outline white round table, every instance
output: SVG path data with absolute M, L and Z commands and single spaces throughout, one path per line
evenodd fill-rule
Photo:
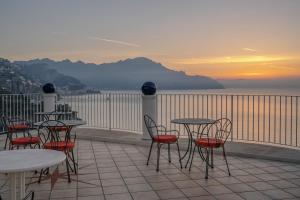
M 10 180 L 10 200 L 17 200 L 17 188 L 16 190 L 17 182 L 20 186 L 20 196 L 18 199 L 25 199 L 25 173 L 29 171 L 37 170 L 54 166 L 62 162 L 66 159 L 66 155 L 62 152 L 53 150 L 35 149 L 24 149 L 20 150 L 0 151 L 0 173 L 8 173 Z

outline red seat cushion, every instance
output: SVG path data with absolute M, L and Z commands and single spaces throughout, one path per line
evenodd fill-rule
M 73 149 L 75 144 L 72 142 L 58 141 L 60 142 L 49 142 L 44 144 L 43 146 L 45 149 L 49 149 L 63 151 L 69 149 Z
M 222 140 L 218 140 L 214 138 L 199 138 L 195 140 L 195 144 L 202 147 L 217 148 L 223 145 L 224 145 L 224 141 Z
M 28 129 L 31 127 L 29 125 L 23 124 L 15 124 L 13 125 L 9 125 L 7 126 L 9 131 L 14 131 L 15 130 L 19 131 Z
M 177 136 L 175 135 L 156 135 L 158 136 L 154 136 L 153 139 L 155 142 L 160 143 L 172 143 L 177 141 Z
M 52 131 L 68 131 L 68 128 L 64 126 L 57 126 L 55 127 L 49 127 L 49 130 Z
M 25 145 L 32 144 L 36 144 L 40 143 L 40 141 L 38 137 L 34 137 L 34 136 L 32 137 L 20 137 L 12 139 L 12 142 L 11 140 L 12 145 Z

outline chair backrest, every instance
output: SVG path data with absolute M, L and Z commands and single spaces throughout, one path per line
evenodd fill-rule
M 224 141 L 226 141 L 228 138 L 232 133 L 232 123 L 230 119 L 226 118 L 223 118 L 216 120 L 215 123 L 217 127 L 216 138 L 216 139 L 220 139 Z
M 229 137 L 232 131 L 232 123 L 229 119 L 225 118 L 223 118 L 216 120 L 214 123 L 205 125 L 200 133 L 198 133 L 198 137 L 202 138 L 206 138 L 208 141 L 208 143 L 218 141 L 226 142 L 227 138 Z
M 150 116 L 146 114 L 145 116 L 144 114 L 144 122 L 149 134 L 151 137 L 153 139 L 155 135 L 158 135 L 158 128 L 155 122 Z
M 67 142 L 70 141 L 70 135 L 68 127 L 62 122 L 57 120 L 47 120 L 40 124 L 38 128 L 38 135 L 40 139 L 43 144 L 49 142 L 56 142 L 63 141 Z
M 6 134 L 8 130 L 7 129 L 7 120 L 5 116 L 0 116 L 0 136 L 2 134 Z

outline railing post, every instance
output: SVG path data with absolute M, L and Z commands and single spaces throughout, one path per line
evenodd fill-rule
M 142 95 L 142 112 L 143 134 L 143 139 L 151 139 L 145 124 L 144 121 L 144 115 L 149 115 L 156 123 L 157 121 L 157 115 L 156 102 L 157 95 L 155 94 L 153 95 Z
M 111 93 L 109 93 L 108 102 L 109 100 L 109 131 L 111 131 L 111 118 L 112 114 L 111 113 Z

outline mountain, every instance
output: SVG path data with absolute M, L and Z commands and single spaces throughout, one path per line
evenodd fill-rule
M 85 88 L 85 85 L 76 79 L 72 77 L 64 75 L 58 72 L 54 69 L 49 68 L 46 63 L 42 65 L 40 64 L 36 65 L 34 64 L 28 65 L 24 65 L 16 63 L 11 63 L 9 60 L 0 58 L 0 93 L 18 93 L 39 92 L 42 85 L 48 82 L 51 82 L 55 84 L 58 90 L 62 90 L 66 91 L 73 90 L 77 90 Z
M 25 65 L 46 66 L 50 69 L 53 69 L 60 73 L 73 77 L 77 79 L 89 87 L 105 90 L 139 90 L 144 82 L 149 81 L 156 83 L 158 89 L 170 90 L 171 89 L 219 89 L 224 87 L 219 83 L 217 81 L 205 76 L 189 76 L 182 72 L 175 71 L 167 68 L 162 65 L 144 57 L 137 57 L 139 58 L 127 59 L 112 63 L 96 64 L 77 62 L 71 62 L 70 60 L 56 61 L 48 59 L 38 59 L 27 61 L 19 61 L 14 63 Z
M 67 90 L 65 91 L 72 90 L 79 90 L 85 88 L 85 85 L 83 84 L 78 80 L 77 79 L 70 76 L 59 73 L 57 70 L 51 68 L 46 64 L 32 64 L 28 65 L 22 65 L 21 72 L 22 73 L 27 77 L 33 80 L 35 80 L 43 84 L 50 82 L 54 84 L 57 87 L 62 90 Z

